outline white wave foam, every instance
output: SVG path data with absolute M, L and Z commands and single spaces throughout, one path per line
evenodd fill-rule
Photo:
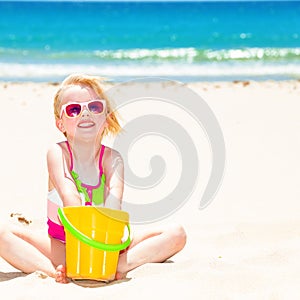
M 120 77 L 151 76 L 170 77 L 174 76 L 181 77 L 213 77 L 217 76 L 221 77 L 232 76 L 275 76 L 300 77 L 300 64 L 286 64 L 282 65 L 262 64 L 220 64 L 216 63 L 198 64 L 172 64 L 150 65 L 139 64 L 129 65 L 66 65 L 62 64 L 58 65 L 42 64 L 18 64 L 0 63 L 0 79 L 5 80 L 36 80 L 40 81 L 45 80 L 65 77 L 71 73 L 78 72 L 105 76 L 111 78 Z

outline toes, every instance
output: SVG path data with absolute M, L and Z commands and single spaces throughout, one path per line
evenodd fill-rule
M 117 272 L 115 275 L 115 280 L 120 280 L 125 279 L 127 274 L 125 273 Z
M 59 265 L 56 269 L 55 276 L 55 281 L 61 283 L 68 283 L 69 281 L 66 275 L 66 269 L 63 265 Z

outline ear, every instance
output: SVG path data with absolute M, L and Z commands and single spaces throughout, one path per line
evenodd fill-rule
M 108 125 L 107 119 L 104 124 L 104 128 L 108 128 L 109 124 Z
M 63 124 L 62 119 L 57 119 L 56 122 L 56 126 L 62 133 L 66 133 L 64 132 L 66 131 Z
M 108 120 L 110 116 L 110 114 L 107 114 L 107 115 L 104 122 L 103 127 L 104 128 L 106 128 L 106 130 L 109 126 Z

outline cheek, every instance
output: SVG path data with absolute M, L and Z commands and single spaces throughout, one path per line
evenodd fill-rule
M 76 125 L 76 120 L 74 119 L 75 120 L 71 119 L 67 119 L 69 120 L 66 120 L 63 124 L 64 127 L 67 132 L 71 132 L 75 131 Z
M 98 116 L 97 119 L 97 124 L 98 124 L 100 128 L 105 126 L 106 122 L 106 116 L 104 115 L 100 115 L 102 116 Z

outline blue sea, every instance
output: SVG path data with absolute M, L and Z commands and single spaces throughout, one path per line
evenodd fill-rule
M 71 72 L 82 72 L 106 77 L 113 81 L 121 81 L 139 77 L 156 76 L 184 81 L 253 80 L 263 80 L 268 79 L 279 80 L 300 79 L 300 2 L 295 1 L 241 2 L 83 2 L 10 2 L 0 1 L 0 81 L 59 81 Z

